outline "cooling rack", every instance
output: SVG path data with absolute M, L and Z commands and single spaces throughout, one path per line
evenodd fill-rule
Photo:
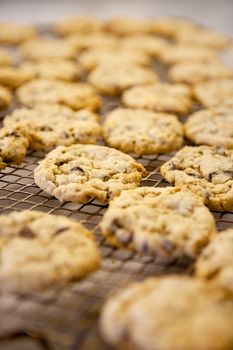
M 51 289 L 42 293 L 22 295 L 0 295 L 0 350 L 110 350 L 111 348 L 102 341 L 98 328 L 98 318 L 103 303 L 110 294 L 130 282 L 152 276 L 176 273 L 181 274 L 192 274 L 192 262 L 187 259 L 176 261 L 169 258 L 142 256 L 135 254 L 128 250 L 117 250 L 107 244 L 101 234 L 99 227 L 99 222 L 108 207 L 93 200 L 86 204 L 76 204 L 68 202 L 62 203 L 44 192 L 34 184 L 33 171 L 44 154 L 39 152 L 30 152 L 20 167 L 8 167 L 0 172 L 0 214 L 6 214 L 14 210 L 20 211 L 26 209 L 37 210 L 57 215 L 63 215 L 81 221 L 88 229 L 92 230 L 98 243 L 102 258 L 102 264 L 100 269 L 83 280 L 69 285 L 61 289 Z M 165 186 L 169 184 L 160 176 L 159 167 L 173 155 L 167 155 L 136 157 L 137 161 L 141 163 L 148 170 L 148 176 L 142 181 L 141 186 Z M 224 212 L 212 211 L 219 230 L 223 230 L 233 225 L 233 212 Z M 102 115 L 119 105 L 119 98 L 104 98 L 101 113 Z M 166 76 L 166 68 L 155 62 L 154 67 L 163 81 Z

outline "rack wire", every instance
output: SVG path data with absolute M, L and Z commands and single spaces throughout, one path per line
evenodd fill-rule
M 20 167 L 8 167 L 0 172 L 0 214 L 6 214 L 14 210 L 20 211 L 25 209 L 38 210 L 57 215 L 64 215 L 82 222 L 88 229 L 92 230 L 98 243 L 102 258 L 102 264 L 100 269 L 83 280 L 75 283 L 70 284 L 66 287 L 58 290 L 52 288 L 42 293 L 22 295 L 6 295 L 0 294 L 0 350 L 93 350 L 111 350 L 109 346 L 103 342 L 98 329 L 98 318 L 103 303 L 110 294 L 132 281 L 144 279 L 144 277 L 176 273 L 188 274 L 192 272 L 192 263 L 186 259 L 175 261 L 168 258 L 141 256 L 128 250 L 114 249 L 106 243 L 99 229 L 99 223 L 108 207 L 93 200 L 84 205 L 67 202 L 61 203 L 37 187 L 34 182 L 33 172 L 38 163 L 45 155 L 40 152 L 30 152 Z M 141 186 L 165 186 L 169 184 L 160 176 L 159 167 L 173 155 L 167 155 L 136 157 L 137 161 L 144 165 L 148 172 L 147 177 L 142 181 Z M 233 212 L 224 212 L 212 211 L 219 230 L 223 230 L 233 225 Z M 101 113 L 104 115 L 108 111 L 119 105 L 119 98 L 104 99 Z M 164 81 L 165 69 L 157 63 L 155 67 L 160 76 Z

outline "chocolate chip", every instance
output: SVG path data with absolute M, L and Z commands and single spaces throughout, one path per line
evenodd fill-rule
M 115 231 L 117 231 L 119 229 L 125 228 L 124 227 L 121 222 L 118 218 L 115 218 L 115 220 L 114 218 L 109 226 L 109 228 L 108 228 L 111 233 L 115 233 Z
M 79 172 L 84 173 L 84 170 L 80 167 L 76 166 L 70 169 L 72 170 L 70 171 L 75 172 Z
M 69 229 L 68 227 L 65 227 L 61 228 L 55 231 L 54 235 L 58 235 L 65 231 Z
M 169 170 L 176 170 L 176 167 L 174 163 L 172 162 L 170 162 L 169 165 Z
M 28 238 L 35 238 L 36 236 L 35 234 L 30 228 L 26 227 L 24 228 L 20 231 L 18 235 L 21 237 Z
M 9 132 L 9 136 L 20 137 L 20 134 L 16 131 L 12 131 L 10 134 Z
M 45 125 L 46 126 L 43 126 L 39 129 L 42 131 L 52 131 L 54 130 L 50 127 Z

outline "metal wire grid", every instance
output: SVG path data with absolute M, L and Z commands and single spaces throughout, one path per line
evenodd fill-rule
M 66 216 L 82 221 L 89 229 L 93 230 L 99 245 L 103 260 L 101 269 L 83 281 L 72 284 L 61 290 L 50 290 L 43 293 L 21 296 L 0 296 L 0 312 L 2 320 L 0 326 L 0 350 L 7 349 L 13 350 L 18 349 L 58 349 L 105 350 L 110 349 L 101 339 L 98 330 L 97 320 L 103 302 L 109 294 L 123 285 L 135 280 L 142 279 L 147 276 L 171 273 L 190 273 L 192 266 L 188 261 L 175 261 L 137 255 L 127 250 L 120 250 L 114 249 L 107 244 L 101 234 L 98 225 L 106 209 L 106 205 L 102 205 L 94 200 L 87 204 L 61 203 L 41 190 L 34 184 L 33 171 L 40 159 L 45 155 L 35 152 L 28 155 L 20 168 L 8 167 L 0 173 L 0 213 L 8 213 L 17 210 L 33 209 Z M 159 173 L 159 167 L 172 155 L 164 155 L 156 157 L 145 157 L 136 159 L 145 166 L 148 171 L 148 176 L 142 181 L 142 185 L 151 186 L 168 186 Z M 224 229 L 233 225 L 233 213 L 226 212 L 222 213 L 215 210 L 214 215 L 219 229 Z
M 38 163 L 45 155 L 40 152 L 30 152 L 20 167 L 8 167 L 0 172 L 0 214 L 6 214 L 14 210 L 20 211 L 25 209 L 38 210 L 57 215 L 64 215 L 80 221 L 88 228 L 93 231 L 102 255 L 102 265 L 100 269 L 82 281 L 71 284 L 65 288 L 58 290 L 51 289 L 45 292 L 37 294 L 15 296 L 9 295 L 0 295 L 0 350 L 90 350 L 110 350 L 111 348 L 103 342 L 98 330 L 98 317 L 103 303 L 111 292 L 132 281 L 143 279 L 148 276 L 172 273 L 190 273 L 192 269 L 191 261 L 183 260 L 177 261 L 135 254 L 127 250 L 117 250 L 108 245 L 102 236 L 98 225 L 107 207 L 94 200 L 84 205 L 67 202 L 61 203 L 37 187 L 34 182 L 33 172 Z M 137 161 L 144 165 L 148 172 L 147 177 L 142 181 L 141 186 L 165 186 L 169 184 L 160 176 L 159 167 L 173 155 L 136 157 Z M 224 212 L 213 211 L 219 231 L 233 226 L 233 212 Z M 120 105 L 119 97 L 110 99 L 104 99 L 101 115 Z M 161 80 L 166 80 L 166 69 L 160 63 L 155 63 L 154 67 L 159 74 Z M 17 105 L 13 104 L 10 111 Z M 1 112 L 0 117 L 4 116 Z

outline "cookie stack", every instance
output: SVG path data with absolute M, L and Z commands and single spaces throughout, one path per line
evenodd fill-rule
M 231 45 L 231 39 L 188 20 L 169 18 L 142 20 L 116 18 L 103 21 L 87 17 L 74 17 L 52 25 L 48 34 L 42 35 L 33 27 L 11 23 L 0 23 L 0 106 L 5 115 L 0 133 L 0 170 L 10 165 L 20 166 L 28 150 L 43 152 L 44 157 L 34 172 L 35 185 L 62 202 L 67 201 L 85 204 L 93 200 L 109 205 L 99 225 L 105 241 L 116 249 L 127 249 L 141 255 L 167 257 L 176 260 L 187 257 L 195 263 L 195 270 L 191 276 L 169 276 L 153 277 L 129 286 L 110 298 L 103 307 L 100 319 L 101 335 L 110 344 L 123 349 L 166 350 L 231 350 L 233 342 L 233 229 L 218 233 L 213 215 L 210 210 L 233 211 L 233 71 L 220 60 L 220 53 Z M 100 267 L 100 255 L 92 233 L 81 224 L 66 217 L 31 211 L 23 211 L 0 216 L 2 221 L 0 239 L 2 263 L 0 272 L 1 290 L 9 292 L 23 293 L 39 291 L 56 286 L 64 286 L 71 281 L 83 278 Z M 169 160 L 160 167 L 161 174 L 173 187 L 139 187 L 147 172 L 140 162 L 140 156 L 170 154 Z M 107 111 L 106 105 L 114 99 L 119 107 Z

